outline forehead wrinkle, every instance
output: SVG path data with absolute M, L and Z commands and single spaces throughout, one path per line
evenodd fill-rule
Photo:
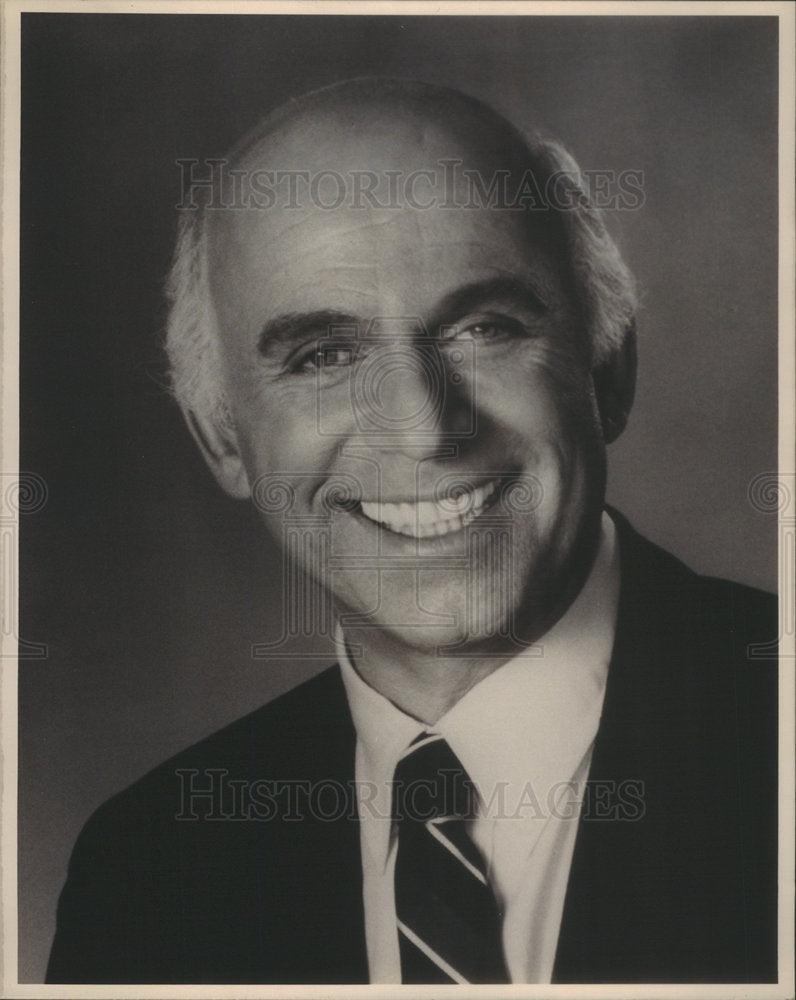
M 357 272 L 366 274 L 375 270 L 375 266 L 371 263 L 349 263 L 332 263 L 319 267 L 311 274 L 306 277 L 304 283 L 314 281 L 317 276 L 341 272 L 348 273 Z M 305 255 L 298 253 L 287 256 L 274 267 L 271 273 L 282 275 L 290 272 L 293 261 L 302 259 Z
M 293 284 L 291 292 L 302 292 L 305 288 L 317 292 L 319 287 L 319 280 L 321 276 L 331 279 L 336 288 L 357 293 L 361 291 L 362 286 L 358 284 L 349 284 L 349 280 L 352 276 L 352 272 L 356 272 L 372 285 L 376 285 L 376 268 L 370 264 L 360 265 L 333 265 L 329 267 L 320 269 L 312 274 L 307 275 Z M 273 274 L 281 276 L 289 268 L 279 267 Z M 336 274 L 341 276 L 335 281 Z
M 388 245 L 386 253 L 379 255 L 381 261 L 388 261 L 393 258 L 403 261 L 408 250 L 412 252 L 430 252 L 449 251 L 453 248 L 467 252 L 485 248 L 486 242 L 476 239 L 455 240 L 444 238 L 418 240 L 408 247 L 400 245 Z M 365 272 L 381 268 L 383 264 L 373 264 L 373 248 L 363 247 L 357 248 L 360 255 L 367 255 L 371 263 L 363 263 L 356 260 L 348 260 L 323 264 L 316 269 L 317 274 L 332 273 L 338 270 Z M 297 247 L 292 250 L 280 245 L 278 262 L 273 269 L 273 273 L 280 273 L 288 270 L 295 261 L 306 261 L 308 256 L 306 247 Z M 331 234 L 315 244 L 315 249 L 324 249 L 330 245 L 334 248 L 337 242 L 335 235 Z M 494 265 L 494 270 L 507 271 L 498 265 Z
M 331 244 L 333 246 L 341 240 L 353 236 L 367 237 L 374 234 L 379 238 L 383 238 L 383 231 L 397 221 L 394 217 L 377 218 L 372 216 L 367 219 L 363 216 L 352 218 L 346 224 L 326 225 L 318 225 L 319 219 L 325 218 L 312 213 L 307 213 L 290 221 L 288 225 L 276 230 L 272 238 L 277 239 L 289 238 L 294 234 L 299 238 L 305 237 L 308 229 L 315 248 L 324 248 Z M 300 246 L 286 255 L 288 259 L 305 256 L 307 252 L 306 246 Z M 280 253 L 284 253 L 284 248 L 280 248 Z
M 332 311 L 359 315 L 363 318 L 370 318 L 366 315 L 370 310 L 368 300 L 373 298 L 378 284 L 376 278 L 371 276 L 359 284 L 352 284 L 347 281 L 332 281 L 329 288 L 324 289 L 322 299 L 318 293 L 318 284 L 311 277 L 293 286 L 288 299 L 280 298 L 278 285 L 272 301 L 273 311 L 278 313 L 283 307 L 286 312 L 304 311 L 306 304 L 316 305 L 321 309 L 327 309 Z M 362 267 L 363 274 L 373 269 Z
M 322 307 L 351 312 L 352 303 L 363 319 L 370 320 L 381 311 L 376 301 L 382 298 L 379 294 L 392 275 L 387 261 L 379 265 L 367 264 L 340 264 L 321 269 L 293 286 L 291 294 L 299 298 L 306 292 L 306 302 L 318 301 Z M 422 309 L 417 301 L 411 303 L 410 310 L 423 313 L 434 314 L 463 287 L 494 278 L 516 279 L 519 273 L 513 269 L 496 265 L 480 267 L 464 280 L 457 282 L 442 290 L 435 290 L 433 301 L 427 301 Z M 551 308 L 556 305 L 555 284 L 544 274 L 535 269 L 529 272 L 523 269 L 520 276 L 541 301 Z M 320 275 L 329 282 L 322 292 L 329 297 L 322 301 L 318 297 Z M 290 269 L 281 267 L 273 273 L 275 278 Z M 363 279 L 358 283 L 351 283 L 352 274 Z M 280 302 L 278 281 L 274 302 Z M 503 300 L 505 296 L 486 296 L 496 301 Z M 419 289 L 414 285 L 411 291 L 416 294 Z M 397 313 L 406 311 L 398 305 Z M 371 315 L 374 305 L 378 311 Z
M 287 217 L 287 224 L 276 230 L 273 235 L 277 237 L 282 237 L 293 232 L 300 232 L 309 227 L 316 225 L 318 236 L 326 232 L 328 238 L 335 238 L 385 227 L 394 221 L 394 216 L 376 217 L 371 213 L 365 222 L 364 212 L 358 216 L 352 216 L 349 209 L 338 215 L 332 216 L 339 209 L 329 209 L 327 215 L 320 215 L 315 212 L 298 212 Z M 344 218 L 350 219 L 349 223 L 345 225 L 339 224 L 335 227 L 317 226 L 318 219 L 327 219 L 333 217 L 337 219 Z

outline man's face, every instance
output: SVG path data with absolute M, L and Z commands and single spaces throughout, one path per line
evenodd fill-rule
M 224 212 L 213 218 L 210 239 L 211 284 L 229 373 L 228 384 L 242 462 L 262 517 L 279 543 L 330 589 L 350 626 L 366 621 L 417 650 L 463 642 L 468 649 L 499 651 L 516 638 L 531 637 L 568 597 L 603 501 L 604 453 L 590 375 L 576 331 L 575 309 L 558 258 L 540 229 L 521 212 L 433 208 L 321 207 L 305 194 L 300 206 Z M 451 138 L 426 124 L 399 122 L 385 131 L 383 118 L 347 132 L 319 121 L 249 154 L 245 167 L 275 169 L 401 171 L 437 168 L 439 159 L 460 155 L 468 165 L 491 173 L 491 156 L 475 157 L 472 149 L 451 149 Z M 274 502 L 284 485 L 294 494 L 291 507 Z

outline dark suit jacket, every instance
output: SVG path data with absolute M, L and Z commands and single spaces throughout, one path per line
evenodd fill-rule
M 768 643 L 778 635 L 774 599 L 745 587 L 699 576 L 637 534 L 618 516 L 622 579 L 617 636 L 590 774 L 590 794 L 580 820 L 554 972 L 554 982 L 776 982 L 777 693 L 775 660 L 748 656 L 750 643 Z M 355 735 L 338 667 L 334 667 L 165 763 L 101 807 L 87 823 L 76 844 L 61 900 L 47 980 L 54 983 L 367 983 L 359 835 L 353 786 Z M 188 795 L 217 783 L 215 796 Z

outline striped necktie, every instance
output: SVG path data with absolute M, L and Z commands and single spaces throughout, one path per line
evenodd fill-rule
M 466 830 L 466 821 L 473 815 L 475 789 L 458 759 L 441 735 L 424 732 L 407 748 L 396 766 L 393 794 L 393 817 L 397 825 L 398 843 L 395 872 L 395 900 L 398 925 L 402 982 L 416 984 L 463 983 L 497 984 L 509 982 L 501 946 L 501 917 L 479 853 Z

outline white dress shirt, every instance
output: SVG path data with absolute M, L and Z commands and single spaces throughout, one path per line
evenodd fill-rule
M 420 732 L 428 729 L 443 735 L 479 791 L 480 813 L 469 825 L 470 834 L 485 860 L 488 877 L 503 913 L 503 947 L 512 983 L 550 983 L 583 790 L 588 774 L 593 743 L 598 728 L 614 635 L 619 585 L 618 557 L 614 523 L 603 513 L 601 541 L 591 575 L 567 612 L 531 651 L 519 655 L 479 682 L 433 726 L 427 726 L 403 712 L 360 678 L 352 664 L 339 628 L 337 640 L 339 662 L 357 734 L 355 772 L 360 820 L 367 953 L 371 983 L 400 983 L 400 965 L 393 883 L 397 841 L 391 818 L 391 784 L 399 755 Z

